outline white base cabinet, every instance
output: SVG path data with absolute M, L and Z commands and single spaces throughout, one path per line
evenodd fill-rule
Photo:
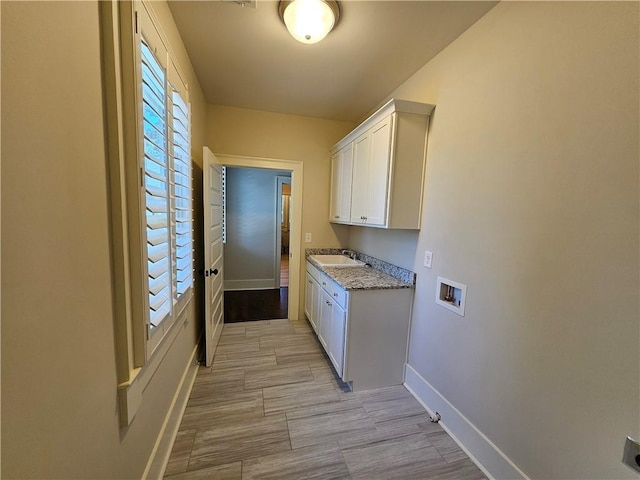
M 307 284 L 305 304 L 305 312 L 321 343 L 339 376 L 356 391 L 402 384 L 404 380 L 404 368 L 406 360 L 410 312 L 413 293 L 413 289 L 402 289 L 358 290 L 346 291 L 313 265 L 307 262 Z

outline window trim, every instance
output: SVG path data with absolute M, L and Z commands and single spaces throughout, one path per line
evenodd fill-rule
M 139 36 L 142 17 L 146 16 L 152 25 L 167 54 L 167 72 L 179 79 L 187 93 L 184 99 L 188 105 L 188 87 L 152 8 L 146 0 L 128 2 L 110 1 L 99 2 L 101 26 L 106 136 L 109 178 L 109 204 L 111 221 L 112 287 L 114 302 L 114 325 L 118 399 L 121 428 L 127 427 L 133 420 L 143 400 L 143 392 L 181 330 L 180 326 L 190 320 L 192 309 L 188 308 L 193 300 L 195 277 L 184 302 L 177 302 L 173 322 L 153 351 L 148 352 L 146 307 L 148 303 L 146 268 L 146 222 L 141 186 L 143 172 L 140 167 L 142 147 L 142 121 L 138 114 L 141 97 Z M 191 227 L 193 233 L 193 216 Z

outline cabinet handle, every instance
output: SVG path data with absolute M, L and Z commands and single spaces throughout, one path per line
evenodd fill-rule
M 333 218 L 336 218 L 337 219 L 341 217 L 337 215 Z
M 338 294 L 337 293 L 333 293 L 334 298 L 335 297 L 338 297 Z
M 325 286 L 326 286 L 326 282 L 322 282 L 322 285 Z

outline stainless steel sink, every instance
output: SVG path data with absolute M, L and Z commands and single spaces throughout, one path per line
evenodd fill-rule
M 365 263 L 361 261 L 352 259 L 346 256 L 342 255 L 313 255 L 309 256 L 314 260 L 320 265 L 324 267 L 364 267 Z

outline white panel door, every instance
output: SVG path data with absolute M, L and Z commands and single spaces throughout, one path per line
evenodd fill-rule
M 205 362 L 207 367 L 212 364 L 214 354 L 223 325 L 224 306 L 223 301 L 223 254 L 222 231 L 222 166 L 213 153 L 205 146 L 203 150 L 203 189 L 205 261 L 204 269 L 205 281 Z
M 370 147 L 370 156 L 368 176 L 367 206 L 365 216 L 367 225 L 386 225 L 388 189 L 388 183 L 390 164 L 390 156 L 392 117 L 388 116 L 373 127 L 370 131 L 371 136 Z

